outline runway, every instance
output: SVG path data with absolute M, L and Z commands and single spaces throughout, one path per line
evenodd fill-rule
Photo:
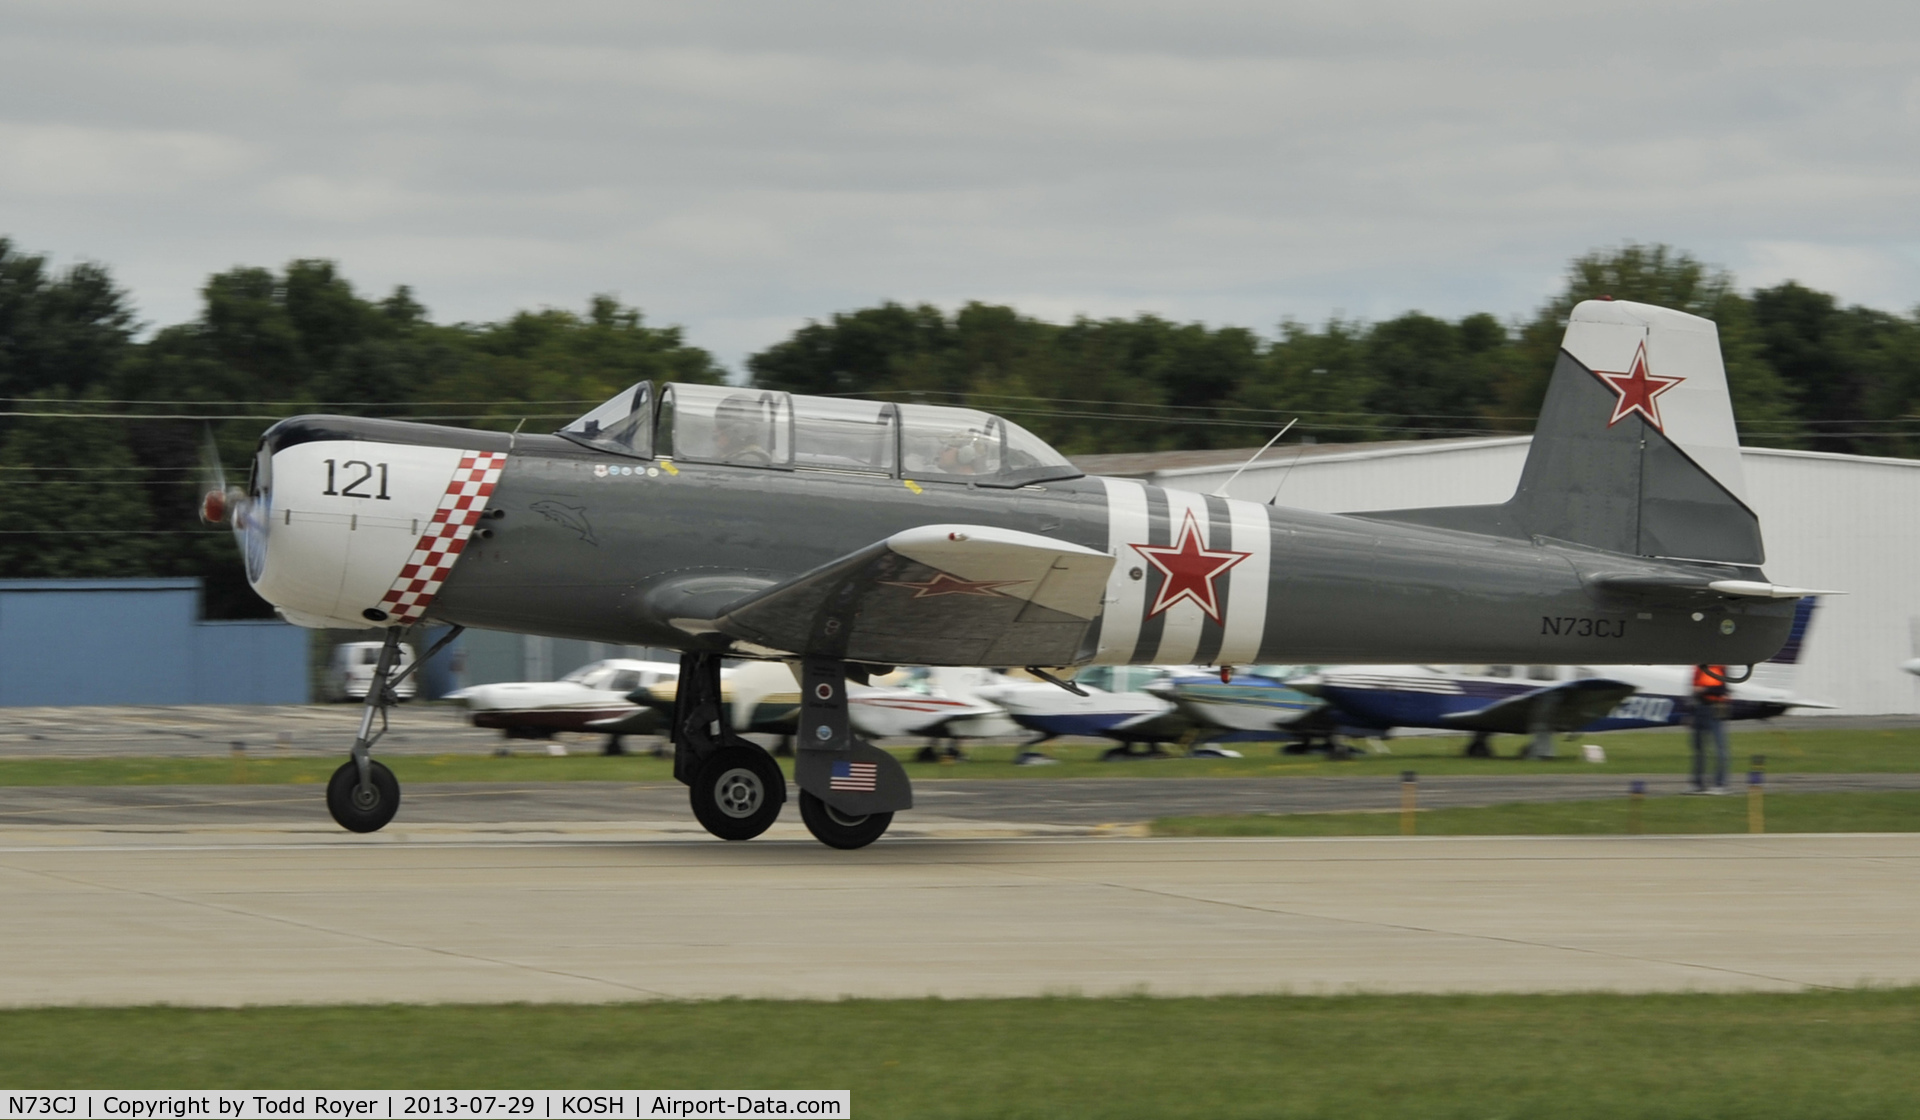
M 1063 830 L 1112 832 L 1162 817 L 1226 813 L 1288 813 L 1393 810 L 1400 805 L 1401 787 L 1397 776 L 1370 777 L 993 779 L 925 780 L 915 782 L 916 808 L 897 817 L 895 829 L 986 827 L 993 835 L 1053 834 Z M 269 785 L 0 787 L 0 827 L 11 824 L 187 827 L 242 824 L 325 825 L 327 821 L 319 785 Z M 685 787 L 673 782 L 405 782 L 399 824 L 486 824 L 505 821 L 600 822 L 702 833 L 693 826 Z M 1563 775 L 1448 775 L 1420 779 L 1419 804 L 1426 809 L 1625 796 L 1632 780 L 1643 781 L 1649 796 L 1677 795 L 1689 787 L 1680 775 Z M 1844 792 L 1920 790 L 1920 773 L 1771 774 L 1770 792 Z
M 1039 994 L 1763 989 L 1920 982 L 1920 835 L 1558 838 L 1226 839 L 994 838 L 926 833 L 846 854 L 785 837 L 732 845 L 599 821 L 397 825 L 373 837 L 350 837 L 321 825 L 133 826 L 0 826 L 0 1005 L 565 1000 L 721 997 L 966 996 Z

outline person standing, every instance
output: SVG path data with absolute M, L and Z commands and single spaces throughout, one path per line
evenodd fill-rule
M 1692 691 L 1694 702 L 1691 739 L 1692 755 L 1692 794 L 1726 794 L 1730 754 L 1725 723 L 1729 708 L 1729 690 L 1725 681 L 1726 667 L 1721 665 L 1696 666 Z M 1707 783 L 1709 738 L 1715 753 L 1712 786 Z

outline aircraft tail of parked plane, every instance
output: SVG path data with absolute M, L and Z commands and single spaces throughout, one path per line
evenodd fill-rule
M 1516 494 L 1500 505 L 1383 511 L 1360 516 L 1525 539 L 1544 537 L 1621 554 L 1757 566 L 1765 560 L 1759 521 L 1748 504 L 1731 402 L 1714 323 L 1692 315 L 1627 301 L 1586 301 L 1573 310 Z M 1635 415 L 1645 423 L 1622 423 Z
M 1813 617 L 1818 605 L 1818 596 L 1809 596 L 1798 601 L 1791 630 L 1787 642 L 1774 657 L 1753 667 L 1751 682 L 1756 687 L 1773 689 L 1790 696 L 1795 693 L 1798 680 L 1798 669 Z M 1796 705 L 1807 707 L 1832 707 L 1822 702 L 1804 701 Z

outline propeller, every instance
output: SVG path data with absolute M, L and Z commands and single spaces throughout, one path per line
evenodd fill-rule
M 231 513 L 235 529 L 242 528 L 240 513 L 246 495 L 237 488 L 230 488 L 211 427 L 207 424 L 201 454 L 201 499 L 199 509 L 201 520 L 208 524 L 219 524 L 227 521 Z

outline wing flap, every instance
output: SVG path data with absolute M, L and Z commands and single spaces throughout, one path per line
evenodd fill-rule
M 889 664 L 956 665 L 1059 665 L 1074 662 L 1092 620 L 1097 617 L 1113 558 L 1107 553 L 1029 533 L 974 525 L 932 525 L 906 530 L 796 578 L 731 603 L 711 621 L 714 629 L 735 639 L 790 653 Z

